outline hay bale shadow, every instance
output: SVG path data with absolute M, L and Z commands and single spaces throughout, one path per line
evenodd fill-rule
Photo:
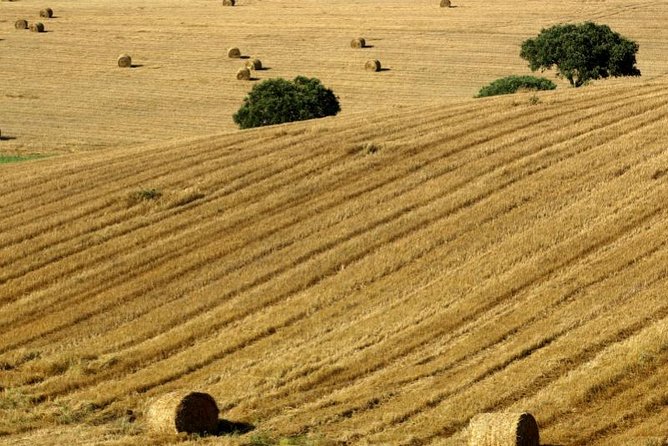
M 143 64 L 132 64 L 131 63 L 130 68 L 140 68 L 144 66 Z
M 377 71 L 382 72 L 388 71 L 392 70 L 390 68 L 382 67 Z
M 1 136 L 0 137 L 0 141 L 5 141 L 14 140 L 18 138 L 11 136 L 7 136 L 3 135 Z
M 252 431 L 255 429 L 255 425 L 249 423 L 243 422 L 237 422 L 229 420 L 223 419 L 219 419 L 216 436 L 233 435 L 238 434 L 244 434 Z
M 238 58 L 241 59 L 250 59 L 250 56 L 246 55 L 242 55 Z

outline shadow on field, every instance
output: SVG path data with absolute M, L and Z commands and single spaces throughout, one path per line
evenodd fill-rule
M 17 137 L 7 136 L 2 135 L 4 136 L 0 136 L 0 141 L 2 141 L 15 140 L 16 138 Z
M 250 59 L 250 56 L 246 55 L 243 55 L 238 58 L 242 59 Z
M 220 419 L 218 423 L 218 427 L 217 431 L 215 435 L 219 436 L 235 434 L 244 434 L 249 432 L 255 429 L 255 426 L 252 424 L 244 422 L 238 422 L 222 419 Z
M 388 68 L 381 67 L 379 70 L 379 72 L 391 71 L 390 70 L 392 69 Z
M 132 64 L 131 63 L 130 68 L 140 68 L 144 66 L 143 64 Z

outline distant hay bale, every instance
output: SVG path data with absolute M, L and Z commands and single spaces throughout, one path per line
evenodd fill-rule
M 251 59 L 247 61 L 246 61 L 245 65 L 247 69 L 254 70 L 261 70 L 262 68 L 262 64 L 260 60 L 255 58 L 256 59 Z
M 539 446 L 539 428 L 532 414 L 526 413 L 486 413 L 480 414 L 472 418 L 469 427 L 469 446 Z
M 30 31 L 35 32 L 41 33 L 45 31 L 45 29 L 44 25 L 40 22 L 35 22 L 37 23 L 31 23 L 29 27 Z
M 241 58 L 241 53 L 239 49 L 240 48 L 233 47 L 228 49 L 227 54 L 229 58 Z
M 50 8 L 47 8 L 40 10 L 40 14 L 39 12 L 40 17 L 47 18 L 52 18 L 53 16 L 53 10 Z
M 250 69 L 246 68 L 242 68 L 240 69 L 239 69 L 236 76 L 237 80 L 250 80 L 251 76 L 251 74 Z
M 147 423 L 153 431 L 162 433 L 177 434 L 182 432 L 189 433 L 206 433 L 213 434 L 217 432 L 219 411 L 215 399 L 207 393 L 178 391 L 166 394 L 158 398 L 151 403 L 147 411 Z
M 381 65 L 380 61 L 374 59 L 372 60 L 368 60 L 365 65 L 365 69 L 366 71 L 370 71 L 377 72 L 381 70 Z
M 440 5 L 440 7 L 451 7 L 451 0 L 441 0 Z
M 360 37 L 356 38 L 351 41 L 351 47 L 354 48 L 363 48 L 366 46 L 366 42 L 364 38 Z
M 15 28 L 19 30 L 21 30 L 28 29 L 29 27 L 27 20 L 21 19 L 20 19 L 15 22 Z
M 121 54 L 118 58 L 117 62 L 119 67 L 123 68 L 127 68 L 131 67 L 132 63 L 132 60 L 130 55 L 126 54 Z
M 235 6 L 235 0 L 223 0 L 223 6 Z

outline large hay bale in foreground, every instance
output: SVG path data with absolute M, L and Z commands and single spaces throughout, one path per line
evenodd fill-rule
M 53 16 L 53 10 L 50 8 L 47 8 L 40 10 L 40 14 L 39 12 L 40 17 L 47 18 L 52 18 Z
M 26 19 L 20 19 L 15 22 L 15 28 L 19 30 L 24 30 L 29 28 L 29 25 Z
M 245 66 L 251 70 L 261 70 L 262 68 L 262 64 L 260 60 L 256 58 L 255 58 L 247 61 L 246 60 Z
M 35 32 L 41 33 L 45 31 L 45 29 L 44 25 L 40 22 L 35 22 L 37 23 L 31 23 L 29 27 L 30 31 Z
M 451 0 L 441 0 L 440 5 L 440 7 L 451 7 Z
M 147 411 L 147 423 L 153 431 L 164 433 L 176 434 L 181 432 L 202 434 L 206 433 L 213 434 L 217 433 L 219 411 L 215 399 L 207 393 L 178 391 L 163 395 L 152 402 Z
M 469 427 L 469 446 L 539 446 L 539 430 L 535 419 L 530 413 L 488 413 L 480 414 L 472 418 Z
M 223 0 L 223 6 L 235 6 L 235 0 Z
M 351 47 L 354 48 L 363 48 L 366 46 L 366 42 L 364 38 L 360 37 L 356 38 L 351 41 Z
M 126 54 L 121 54 L 118 58 L 117 62 L 119 67 L 123 68 L 127 68 L 131 67 L 132 63 L 132 60 L 130 55 Z
M 251 74 L 250 69 L 246 68 L 242 68 L 240 69 L 239 69 L 236 75 L 237 80 L 250 80 L 251 76 Z
M 381 70 L 381 65 L 380 61 L 374 59 L 372 60 L 368 60 L 365 65 L 365 69 L 366 71 L 370 71 L 377 72 Z
M 234 47 L 227 49 L 227 54 L 229 58 L 241 58 L 241 53 L 239 49 L 239 48 Z

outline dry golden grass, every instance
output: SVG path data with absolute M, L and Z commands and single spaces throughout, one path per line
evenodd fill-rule
M 501 76 L 530 73 L 525 62 L 518 57 L 520 42 L 537 34 L 541 28 L 558 22 L 591 19 L 603 22 L 640 43 L 639 66 L 646 78 L 668 74 L 668 59 L 665 54 L 668 37 L 668 19 L 664 0 L 557 1 L 521 0 L 514 2 L 467 1 L 454 8 L 440 8 L 437 0 L 381 0 L 356 0 L 329 2 L 318 0 L 246 0 L 234 8 L 223 7 L 220 0 L 145 0 L 140 4 L 130 0 L 49 1 L 58 18 L 49 20 L 47 33 L 37 36 L 15 31 L 10 24 L 22 17 L 34 22 L 42 4 L 33 0 L 0 3 L 0 25 L 0 71 L 3 75 L 0 103 L 3 130 L 16 139 L 4 141 L 2 150 L 23 153 L 85 150 L 182 137 L 192 137 L 235 129 L 232 118 L 251 85 L 232 81 L 239 64 L 225 55 L 226 47 L 237 46 L 261 59 L 270 69 L 259 74 L 258 79 L 303 75 L 319 78 L 340 97 L 343 116 L 377 111 L 379 97 L 393 98 L 391 104 L 383 100 L 384 107 L 399 107 L 473 96 L 482 86 Z M 108 62 L 127 51 L 143 66 L 133 70 L 118 70 Z M 368 58 L 377 58 L 389 69 L 378 76 L 360 76 L 360 69 Z M 363 35 L 371 47 L 362 52 L 350 52 L 350 37 Z
M 530 412 L 536 416 L 544 445 L 662 445 L 668 435 L 668 201 L 668 78 L 668 12 L 663 1 L 543 2 L 496 3 L 471 0 L 444 11 L 432 0 L 326 2 L 318 0 L 245 0 L 232 9 L 217 1 L 50 1 L 57 14 L 39 37 L 13 28 L 16 18 L 35 20 L 40 4 L 0 1 L 0 47 L 12 56 L 1 58 L 0 116 L 3 132 L 2 149 L 20 153 L 72 151 L 79 153 L 0 167 L 0 444 L 168 444 L 176 441 L 210 444 L 247 445 L 257 433 L 277 438 L 304 435 L 321 444 L 466 445 L 469 420 L 483 412 Z M 589 87 L 475 100 L 469 98 L 491 79 L 528 70 L 517 54 L 520 42 L 553 23 L 586 19 L 604 22 L 640 43 L 639 65 L 643 78 L 595 82 Z M 340 96 L 343 111 L 339 117 L 238 132 L 230 120 L 252 83 L 232 81 L 240 62 L 227 57 L 226 48 L 235 45 L 262 59 L 270 69 L 254 72 L 259 77 L 316 76 Z M 254 423 L 255 432 L 222 438 L 191 439 L 151 433 L 144 408 L 160 394 L 199 388 L 214 396 L 226 420 Z M 141 62 L 131 70 L 118 70 L 112 59 L 127 50 Z M 365 61 L 378 56 L 389 69 L 376 75 L 360 76 Z M 369 47 L 362 52 L 350 51 L 349 35 L 366 35 Z
M 73 442 L 103 444 L 167 444 L 174 438 L 149 433 L 142 409 L 151 399 L 170 391 L 199 388 L 216 397 L 224 419 L 254 423 L 257 431 L 219 440 L 224 444 L 245 444 L 259 431 L 279 438 L 304 434 L 354 444 L 465 444 L 468 421 L 479 412 L 530 412 L 537 417 L 543 444 L 616 444 L 665 436 L 668 360 L 668 255 L 667 152 L 668 96 L 667 82 L 634 80 L 608 86 L 540 93 L 536 104 L 522 96 L 463 101 L 360 116 L 351 116 L 199 138 L 70 155 L 1 167 L 0 264 L 0 418 L 0 442 L 59 444 Z M 134 423 L 127 419 L 128 408 L 138 415 Z

